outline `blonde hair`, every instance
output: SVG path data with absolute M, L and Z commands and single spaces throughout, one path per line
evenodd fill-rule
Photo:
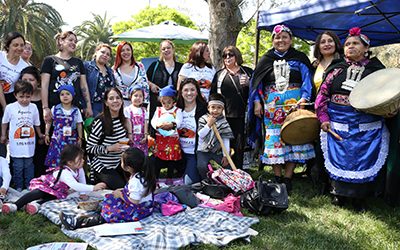
M 77 39 L 77 38 L 76 34 L 71 31 L 63 31 L 63 32 L 56 34 L 54 38 L 56 40 L 56 44 L 58 48 L 59 51 L 63 50 L 61 49 L 61 45 L 59 40 L 62 39 L 64 39 L 70 36 L 70 35 L 74 35 L 76 39 Z
M 173 50 L 174 48 L 173 60 L 176 61 L 175 48 L 171 40 L 163 40 L 160 44 L 160 48 L 159 46 L 160 51 L 160 55 L 159 60 L 162 61 L 164 59 L 162 53 L 162 44 L 166 42 L 167 43 L 172 46 Z

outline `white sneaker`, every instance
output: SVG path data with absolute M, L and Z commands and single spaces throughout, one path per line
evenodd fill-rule
M 17 206 L 15 204 L 7 203 L 5 204 L 3 204 L 2 207 L 2 213 L 13 213 L 17 210 Z
M 26 211 L 30 214 L 36 214 L 38 211 L 40 207 L 40 204 L 39 204 L 35 202 L 31 202 L 33 203 L 28 203 L 26 206 Z

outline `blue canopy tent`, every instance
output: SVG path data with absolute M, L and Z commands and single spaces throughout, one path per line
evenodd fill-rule
M 330 30 L 334 32 L 343 40 L 347 35 L 349 30 L 353 27 L 360 27 L 363 33 L 369 37 L 371 41 L 371 46 L 377 46 L 395 43 L 400 43 L 400 0 L 310 0 L 302 3 L 274 9 L 264 10 L 260 10 L 258 14 L 256 46 L 256 55 L 258 55 L 259 30 L 267 30 L 272 31 L 273 27 L 278 24 L 284 24 L 290 28 L 295 36 L 302 39 L 315 41 L 319 33 L 326 30 Z

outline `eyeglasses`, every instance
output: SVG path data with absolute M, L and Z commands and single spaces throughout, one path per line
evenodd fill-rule
M 233 57 L 236 55 L 232 52 L 228 52 L 230 53 L 226 53 L 221 56 L 225 59 L 229 56 L 229 57 Z

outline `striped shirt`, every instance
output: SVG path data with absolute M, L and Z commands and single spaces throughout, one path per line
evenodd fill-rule
M 93 125 L 92 130 L 88 138 L 87 143 L 86 149 L 88 153 L 93 154 L 93 163 L 92 161 L 91 166 L 96 172 L 100 173 L 103 168 L 110 169 L 115 169 L 119 164 L 120 166 L 121 158 L 123 152 L 109 152 L 106 147 L 119 142 L 119 139 L 126 138 L 126 132 L 122 124 L 118 118 L 112 118 L 113 124 L 113 135 L 105 136 L 104 141 L 101 145 L 98 145 L 103 129 L 102 130 L 103 123 L 100 119 L 96 119 Z

